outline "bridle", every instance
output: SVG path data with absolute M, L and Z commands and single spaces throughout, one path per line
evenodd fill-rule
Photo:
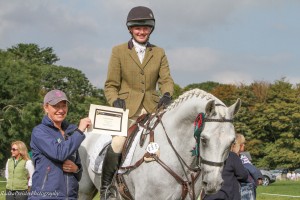
M 210 161 L 205 159 L 201 156 L 201 152 L 200 152 L 199 156 L 200 160 L 199 158 L 200 165 L 203 164 L 211 166 L 222 167 L 224 165 L 227 158 L 226 157 L 223 161 L 219 162 Z M 229 123 L 233 123 L 233 119 L 228 119 L 224 118 L 218 119 L 204 118 L 204 122 L 207 123 L 207 122 L 211 122 L 226 123 L 226 122 Z
M 177 151 L 172 143 L 172 142 L 168 135 L 163 122 L 162 121 L 162 117 L 165 112 L 157 112 L 148 119 L 145 128 L 148 132 L 150 136 L 149 143 L 154 142 L 154 130 L 157 125 L 161 124 L 168 142 L 180 163 L 182 170 L 184 173 L 185 179 L 184 179 L 174 171 L 155 154 L 152 154 L 148 152 L 144 154 L 145 155 L 134 164 L 130 166 L 125 167 L 121 167 L 119 169 L 132 171 L 138 167 L 144 162 L 144 158 L 151 158 L 164 168 L 178 183 L 182 185 L 181 199 L 185 199 L 188 193 L 191 199 L 196 199 L 194 186 L 196 182 L 200 175 L 201 171 L 201 164 L 220 167 L 224 165 L 225 161 L 219 162 L 215 162 L 207 160 L 202 158 L 200 154 L 197 155 L 199 161 L 196 165 L 198 167 L 193 168 L 187 164 Z M 129 191 L 124 178 L 122 174 L 117 174 L 117 181 L 119 185 L 119 189 L 120 188 L 124 190 L 120 192 L 124 199 L 133 199 Z M 204 118 L 203 122 L 222 122 L 220 123 L 227 122 L 231 123 L 234 121 L 231 119 L 226 119 L 224 118 L 220 119 L 216 119 Z M 150 127 L 150 123 L 154 118 L 158 118 L 157 119 L 154 124 Z M 200 133 L 199 138 L 195 138 L 197 142 L 200 141 L 200 137 L 203 127 Z M 197 148 L 201 148 L 200 147 L 198 142 Z M 189 178 L 188 174 L 190 174 L 190 178 Z M 145 126 L 141 124 L 142 127 Z M 200 114 L 204 116 L 204 114 Z

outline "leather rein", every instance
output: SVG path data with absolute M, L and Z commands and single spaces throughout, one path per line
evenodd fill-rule
M 195 184 L 200 175 L 201 171 L 201 164 L 209 165 L 214 166 L 220 167 L 224 165 L 225 160 L 221 162 L 214 162 L 203 159 L 199 153 L 199 165 L 197 162 L 197 167 L 195 168 L 190 167 L 179 154 L 173 145 L 169 137 L 162 121 L 162 117 L 165 112 L 161 112 L 157 111 L 154 115 L 141 117 L 143 119 L 138 119 L 136 123 L 142 127 L 147 131 L 147 134 L 142 134 L 140 141 L 140 146 L 142 146 L 148 133 L 150 135 L 149 144 L 154 141 L 154 130 L 159 123 L 160 123 L 163 128 L 166 137 L 169 144 L 173 150 L 181 165 L 181 167 L 184 173 L 185 179 L 183 178 L 175 172 L 164 162 L 154 153 L 146 152 L 142 158 L 138 160 L 135 164 L 125 167 L 121 167 L 118 169 L 131 171 L 139 167 L 144 161 L 145 163 L 145 158 L 153 159 L 155 161 L 165 169 L 178 183 L 182 185 L 181 199 L 184 200 L 189 193 L 191 199 L 195 200 L 197 198 L 195 195 Z M 126 184 L 123 174 L 117 174 L 117 182 L 119 186 L 119 190 L 121 194 L 124 199 L 129 200 L 133 199 L 133 198 Z M 228 122 L 232 123 L 234 121 L 231 119 L 211 119 L 205 118 L 203 122 Z M 150 123 L 154 118 L 158 118 L 157 119 L 154 124 L 150 125 Z M 123 155 L 126 156 L 124 152 L 126 148 L 129 144 L 125 145 L 124 144 Z M 135 134 L 139 130 L 134 130 Z M 185 166 L 189 170 L 185 171 Z M 146 117 L 146 122 L 144 125 L 145 119 Z M 138 129 L 138 126 L 135 127 Z M 189 177 L 189 173 L 190 175 L 190 180 Z

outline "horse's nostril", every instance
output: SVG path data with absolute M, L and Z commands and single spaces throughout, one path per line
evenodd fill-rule
M 207 187 L 206 186 L 209 184 L 205 181 L 203 181 L 203 186 Z

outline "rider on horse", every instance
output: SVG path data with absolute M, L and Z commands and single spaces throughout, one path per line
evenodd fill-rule
M 155 19 L 152 10 L 146 7 L 140 6 L 131 9 L 128 15 L 126 24 L 132 38 L 127 42 L 113 48 L 108 68 L 107 78 L 105 85 L 104 92 L 108 102 L 112 106 L 125 109 L 129 108 L 129 126 L 135 123 L 136 119 L 142 114 L 155 112 L 157 108 L 168 105 L 171 101 L 174 88 L 174 83 L 170 73 L 169 65 L 164 50 L 161 48 L 149 43 L 149 38 L 155 27 Z M 102 199 L 112 181 L 114 175 L 120 164 L 121 154 L 126 137 L 120 136 L 113 136 L 111 145 L 108 147 L 103 164 L 101 186 L 100 191 Z M 161 93 L 156 91 L 157 83 Z M 159 94 L 163 94 L 161 98 Z

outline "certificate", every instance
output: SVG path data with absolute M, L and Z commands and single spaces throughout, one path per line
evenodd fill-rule
M 90 107 L 89 114 L 89 118 L 90 118 L 92 122 L 92 127 L 88 128 L 87 132 L 90 132 L 102 134 L 116 135 L 123 136 L 127 136 L 128 122 L 128 115 L 129 111 L 127 108 L 125 112 L 122 108 L 117 108 L 113 107 L 91 104 Z

